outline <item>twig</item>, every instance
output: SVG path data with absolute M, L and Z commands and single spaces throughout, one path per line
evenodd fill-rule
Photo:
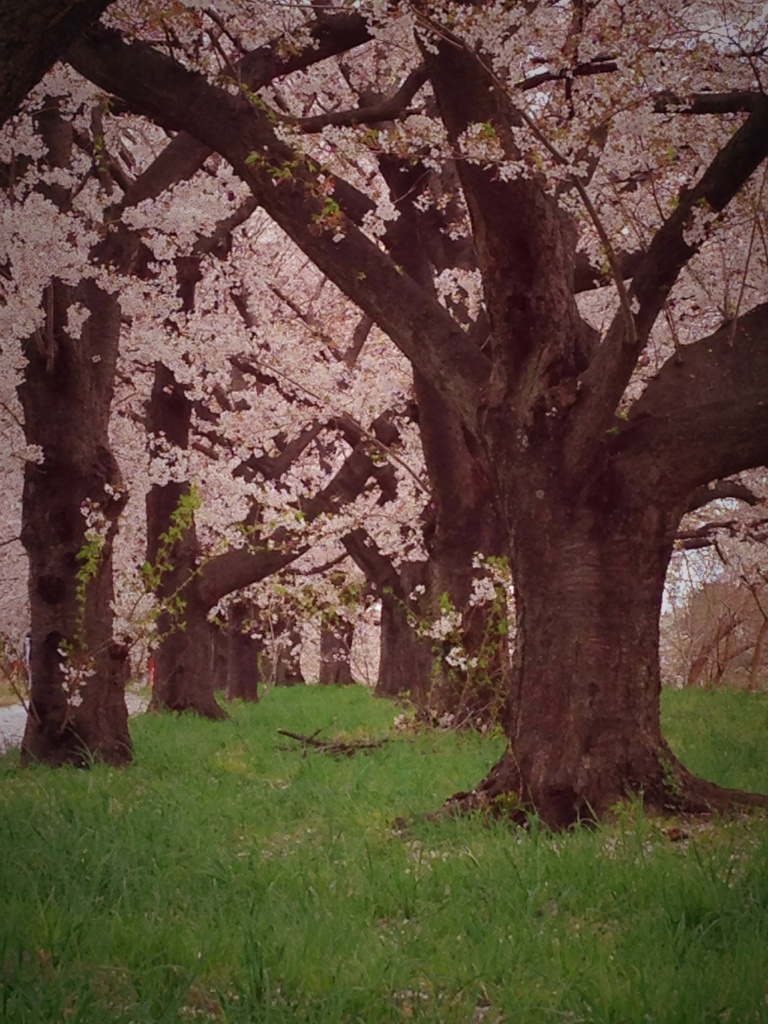
M 317 738 L 319 730 L 309 736 L 282 729 L 277 729 L 278 734 L 289 737 L 301 743 L 306 754 L 307 747 L 313 747 L 337 756 L 342 755 L 351 756 L 358 751 L 378 748 L 383 746 L 389 740 L 385 738 L 380 740 L 342 741 L 338 740 L 322 740 Z

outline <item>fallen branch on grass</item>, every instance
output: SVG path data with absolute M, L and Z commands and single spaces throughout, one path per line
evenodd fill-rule
M 308 747 L 313 747 L 337 756 L 342 755 L 351 756 L 358 751 L 378 748 L 383 746 L 387 739 L 354 741 L 328 740 L 317 739 L 320 729 L 309 737 L 283 729 L 277 729 L 278 734 L 289 737 L 301 743 L 305 753 Z

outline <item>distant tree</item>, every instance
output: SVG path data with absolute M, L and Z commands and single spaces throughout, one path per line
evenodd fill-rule
M 165 139 L 110 122 L 92 88 L 59 66 L 46 78 L 47 98 L 5 129 L 2 141 L 2 165 L 4 231 L 0 264 L 3 288 L 3 385 L 12 391 L 2 410 L 15 417 L 13 389 L 24 366 L 24 379 L 18 388 L 27 449 L 14 455 L 27 460 L 22 537 L 29 559 L 32 614 L 32 708 L 24 747 L 26 757 L 57 763 L 94 757 L 121 762 L 131 757 L 123 690 L 128 670 L 127 650 L 113 638 L 112 556 L 119 515 L 127 498 L 111 448 L 109 415 L 116 373 L 136 391 L 136 379 L 160 356 L 173 365 L 172 353 L 157 351 L 157 337 L 173 337 L 162 317 L 175 313 L 174 296 L 153 308 L 164 261 L 146 243 L 162 234 L 136 214 L 136 205 L 157 199 L 198 171 L 211 154 L 205 145 L 182 133 L 163 149 Z M 189 600 L 185 615 L 200 628 L 188 630 L 182 648 L 188 665 L 196 665 L 197 703 L 213 711 L 213 674 L 206 669 L 212 634 L 206 615 L 221 593 L 206 604 Z M 258 85 L 278 74 L 320 59 L 329 52 L 321 20 L 302 45 L 279 57 L 273 44 L 251 54 L 250 77 Z M 367 457 L 361 447 L 314 508 L 314 515 L 327 512 L 352 478 L 359 489 L 366 480 Z M 119 354 L 118 346 L 149 306 L 157 316 L 142 347 L 144 367 Z M 155 540 L 161 536 L 183 490 L 174 479 L 163 499 L 150 502 Z M 257 572 L 269 572 L 289 554 L 264 550 Z M 190 260 L 182 245 L 171 262 L 181 280 Z M 158 697 L 174 659 L 158 657 Z M 174 583 L 167 574 L 162 582 L 172 597 Z M 226 207 L 231 195 L 225 187 L 219 196 Z
M 326 685 L 350 685 L 354 683 L 351 664 L 351 652 L 354 633 L 354 622 L 340 616 L 326 616 L 323 620 L 320 637 L 320 658 L 319 683 Z

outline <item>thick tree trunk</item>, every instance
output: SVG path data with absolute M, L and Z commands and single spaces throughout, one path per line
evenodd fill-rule
M 226 713 L 216 701 L 214 693 L 216 680 L 212 669 L 210 625 L 207 620 L 208 607 L 197 595 L 195 581 L 201 555 L 194 525 L 194 503 L 189 483 L 170 481 L 162 485 L 154 485 L 147 494 L 147 559 L 150 581 L 159 605 L 157 630 L 160 640 L 155 653 L 155 681 L 150 710 L 192 711 L 202 716 L 217 719 L 227 718 Z M 187 445 L 192 404 L 170 370 L 159 362 L 156 366 L 148 417 L 148 429 L 153 436 L 162 435 L 166 442 L 184 449 Z
M 108 427 L 121 314 L 116 299 L 88 281 L 73 289 L 55 282 L 48 288 L 46 326 L 25 346 L 29 364 L 19 394 L 24 411 L 26 442 L 42 448 L 43 462 L 27 464 L 24 481 L 22 538 L 29 560 L 29 591 L 31 611 L 30 710 L 22 747 L 23 761 L 87 764 L 93 758 L 120 765 L 133 758 L 123 689 L 128 677 L 127 650 L 113 639 L 112 546 L 124 500 L 119 471 L 109 446 Z M 80 303 L 90 312 L 78 338 L 70 338 L 64 327 L 71 304 Z M 83 513 L 86 508 L 91 519 L 90 530 Z
M 627 797 L 638 796 L 654 811 L 702 811 L 710 807 L 727 808 L 735 795 L 689 775 L 662 738 L 660 718 L 659 622 L 664 581 L 677 521 L 648 505 L 602 508 L 584 500 L 575 507 L 566 491 L 549 495 L 529 477 L 526 495 L 516 495 L 512 549 L 518 622 L 513 678 L 504 720 L 510 749 L 471 794 L 457 794 L 446 807 L 481 807 L 522 816 L 533 810 L 550 826 L 561 829 L 579 820 L 595 820 Z
M 351 663 L 351 650 L 354 634 L 354 623 L 345 618 L 330 616 L 324 619 L 321 629 L 319 683 L 323 685 L 353 685 L 355 681 L 352 674 Z

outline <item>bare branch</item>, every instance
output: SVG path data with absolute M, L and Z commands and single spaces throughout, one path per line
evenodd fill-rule
M 709 485 L 698 488 L 690 495 L 687 512 L 692 512 L 714 501 L 726 498 L 733 498 L 743 501 L 752 506 L 758 505 L 759 499 L 751 489 L 737 481 L 721 480 Z
M 603 59 L 599 58 L 593 61 L 580 64 L 573 68 L 568 67 L 555 72 L 545 71 L 521 80 L 515 84 L 514 89 L 521 91 L 528 91 L 539 87 L 550 82 L 568 82 L 575 78 L 611 73 L 618 70 L 618 63 L 613 59 L 607 58 Z
M 745 112 L 751 112 L 757 109 L 763 94 L 755 91 L 738 90 L 725 93 L 696 93 L 680 95 L 667 90 L 658 94 L 654 101 L 654 111 L 661 113 L 702 114 L 719 114 Z
M 348 110 L 328 113 L 305 118 L 278 116 L 281 121 L 299 127 L 301 131 L 308 134 L 320 132 L 326 126 L 353 126 L 378 123 L 395 120 L 410 113 L 408 105 L 426 81 L 427 75 L 424 66 L 419 66 L 410 73 L 397 91 L 391 96 L 382 99 L 377 103 Z

